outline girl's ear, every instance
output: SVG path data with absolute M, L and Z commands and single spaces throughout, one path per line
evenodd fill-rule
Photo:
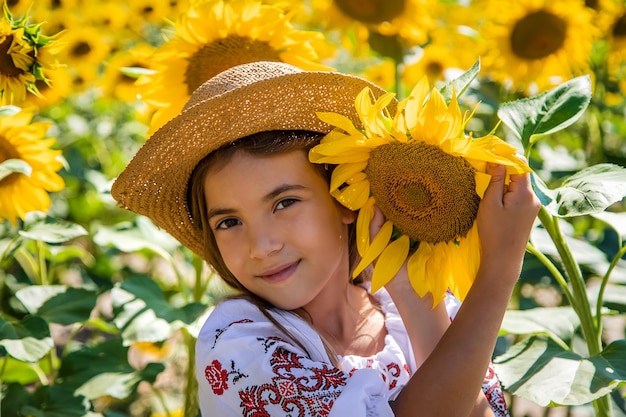
M 357 217 L 358 212 L 354 211 L 352 211 L 339 203 L 339 208 L 341 212 L 341 217 L 344 224 L 351 224 L 355 222 Z

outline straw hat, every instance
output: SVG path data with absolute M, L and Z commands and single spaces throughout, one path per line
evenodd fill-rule
M 192 95 L 181 113 L 154 133 L 140 149 L 112 186 L 111 195 L 122 207 L 146 216 L 195 253 L 204 258 L 203 234 L 194 227 L 187 204 L 187 185 L 193 169 L 205 156 L 222 146 L 245 136 L 264 131 L 277 130 L 309 130 L 327 134 L 332 128 L 317 118 L 316 112 L 336 112 L 350 118 L 356 125 L 360 125 L 354 102 L 357 95 L 364 87 L 369 87 L 377 97 L 385 93 L 383 89 L 359 77 L 333 72 L 308 72 L 287 64 L 275 62 L 255 62 L 230 68 L 204 83 Z

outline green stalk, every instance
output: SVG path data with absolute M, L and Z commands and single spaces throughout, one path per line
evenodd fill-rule
M 8 360 L 8 355 L 7 355 L 3 358 L 2 359 L 2 363 L 0 367 L 0 388 L 2 387 L 3 383 L 3 378 L 6 367 Z
M 585 285 L 580 269 L 575 261 L 558 225 L 558 219 L 554 217 L 542 206 L 538 216 L 554 243 L 559 254 L 566 274 L 572 287 L 573 293 L 572 306 L 576 312 L 580 319 L 582 332 L 588 348 L 590 355 L 598 354 L 601 350 L 596 341 L 596 334 L 597 330 L 594 324 L 591 314 L 591 309 L 586 292 Z
M 612 271 L 619 261 L 626 253 L 626 246 L 623 246 L 613 258 L 607 271 L 603 277 L 598 294 L 596 309 L 596 327 L 598 330 L 598 337 L 601 338 L 602 330 L 602 307 L 604 294 L 609 277 Z M 601 339 L 597 342 L 601 343 Z
M 191 417 L 198 415 L 198 405 L 197 401 L 198 397 L 198 390 L 197 381 L 195 377 L 195 338 L 190 334 L 186 328 L 183 328 L 182 330 L 188 354 L 188 359 L 186 377 L 187 375 L 186 383 L 184 407 L 184 416 Z
M 37 251 L 38 264 L 39 276 L 41 285 L 48 285 L 48 276 L 45 255 L 45 244 L 41 241 L 38 240 L 36 243 Z
M 592 315 L 592 310 L 587 296 L 585 283 L 581 271 L 572 254 L 559 227 L 558 218 L 552 215 L 542 206 L 538 216 L 543 225 L 554 243 L 560 257 L 567 276 L 572 287 L 573 293 L 572 305 L 579 318 L 581 325 L 581 329 L 590 357 L 599 354 L 602 350 L 602 346 L 598 328 L 595 325 Z M 596 417 L 610 417 L 610 397 L 607 395 L 593 401 Z
M 403 65 L 403 61 L 394 60 L 394 79 L 396 95 L 397 100 L 400 101 L 404 98 L 404 86 L 402 82 L 402 72 L 400 67 Z
M 168 407 L 164 397 L 162 393 L 159 389 L 155 388 L 154 385 L 151 385 L 152 390 L 155 395 L 161 404 L 161 405 L 166 416 L 167 417 L 172 417 L 171 413 Z
M 202 259 L 199 257 L 194 256 L 193 260 L 192 260 L 195 272 L 195 283 L 193 291 L 193 301 L 197 302 L 201 302 L 206 287 L 203 282 L 202 277 L 203 279 L 203 267 L 204 263 Z
M 574 304 L 574 298 L 565 279 L 558 269 L 554 264 L 548 257 L 536 248 L 529 242 L 526 247 L 528 251 L 534 255 L 549 271 L 559 284 L 563 291 L 571 306 Z

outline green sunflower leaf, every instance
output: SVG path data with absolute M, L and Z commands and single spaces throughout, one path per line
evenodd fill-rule
M 82 396 L 75 395 L 73 391 L 60 386 L 40 386 L 33 392 L 18 384 L 7 384 L 2 403 L 2 414 L 8 416 L 58 417 L 82 417 L 90 415 L 96 415 L 90 413 L 90 403 Z
M 4 351 L 13 358 L 26 362 L 35 362 L 42 358 L 54 345 L 50 334 L 50 330 L 48 324 L 43 318 L 36 316 L 30 316 L 19 322 L 8 322 L 0 318 L 0 356 L 3 356 L 1 351 Z
M 171 262 L 172 258 L 171 252 L 181 245 L 176 241 L 170 235 L 159 229 L 150 221 L 142 217 L 138 217 L 134 223 L 121 223 L 113 227 L 104 226 L 100 226 L 94 237 L 94 242 L 101 246 L 112 246 L 123 252 L 131 253 L 146 250 L 156 254 Z
M 522 397 L 542 406 L 571 405 L 582 405 L 608 394 L 621 383 L 626 382 L 626 339 L 620 339 L 608 345 L 600 354 L 589 357 L 585 357 L 565 349 L 551 339 L 544 336 L 532 336 L 513 346 L 504 354 L 495 358 L 493 362 L 497 373 L 505 389 L 517 396 Z
M 551 201 L 542 201 L 548 211 L 555 216 L 570 217 L 598 213 L 603 211 L 612 204 L 622 200 L 626 195 L 626 168 L 612 164 L 604 163 L 585 168 L 565 180 L 559 188 L 551 191 Z
M 122 337 L 125 344 L 144 341 L 153 342 L 159 342 L 168 338 L 174 330 L 192 324 L 206 309 L 206 305 L 195 302 L 184 305 L 173 306 L 166 299 L 162 290 L 155 281 L 145 276 L 131 276 L 112 290 L 111 295 L 113 305 L 114 323 L 122 332 Z
M 64 325 L 84 322 L 88 320 L 95 305 L 97 300 L 97 296 L 95 292 L 80 288 L 74 288 L 61 285 L 53 285 L 47 286 L 39 285 L 25 287 L 16 292 L 16 296 L 31 314 L 36 314 L 44 318 L 49 322 Z
M 66 389 L 70 389 L 91 399 L 107 395 L 120 399 L 126 398 L 134 392 L 141 381 L 153 383 L 159 373 L 165 369 L 164 365 L 160 363 L 150 363 L 139 372 L 128 363 L 128 347 L 123 346 L 120 338 L 114 338 L 94 346 L 86 346 L 70 353 L 64 359 L 59 371 L 60 386 Z
M 63 243 L 78 237 L 87 235 L 88 233 L 83 227 L 77 224 L 48 216 L 31 213 L 24 225 L 24 229 L 19 231 L 20 235 L 25 238 L 53 244 Z
M 4 106 L 0 106 L 0 117 L 8 116 L 12 116 L 20 112 L 22 109 L 19 107 L 11 105 L 6 105 Z
M 498 110 L 497 115 L 513 132 L 521 141 L 525 150 L 537 140 L 538 136 L 555 132 L 563 129 L 571 125 L 583 114 L 590 102 L 592 93 L 590 76 L 580 76 L 562 84 L 551 90 L 532 97 L 503 103 Z
M 122 67 L 121 66 L 120 71 L 122 74 L 131 78 L 138 78 L 142 75 L 147 74 L 152 74 L 156 73 L 156 71 L 151 69 L 139 67 Z
M 26 161 L 19 159 L 9 159 L 0 163 L 0 181 L 5 178 L 14 173 L 19 173 L 24 175 L 30 177 L 32 172 L 32 168 Z
M 470 85 L 476 78 L 480 70 L 480 59 L 478 59 L 472 66 L 471 68 L 456 78 L 445 85 L 439 90 L 444 99 L 447 104 L 451 102 L 453 87 L 457 97 L 460 97 L 467 89 Z
M 576 330 L 580 325 L 580 321 L 574 310 L 570 307 L 549 307 L 544 308 L 535 308 L 527 310 L 511 310 L 507 311 L 501 327 L 500 334 L 535 335 L 543 334 L 551 338 L 558 343 L 563 345 L 563 341 L 569 340 L 573 337 Z
M 400 38 L 394 35 L 388 36 L 375 31 L 371 31 L 368 40 L 370 47 L 376 52 L 382 56 L 391 58 L 396 62 L 400 62 L 404 59 L 405 51 Z

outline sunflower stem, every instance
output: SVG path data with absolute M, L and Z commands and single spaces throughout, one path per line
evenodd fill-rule
M 198 394 L 198 388 L 197 381 L 195 377 L 195 339 L 185 327 L 182 330 L 186 347 L 187 347 L 188 359 L 186 377 L 185 401 L 184 402 L 184 416 L 194 416 L 198 415 L 198 406 L 197 402 Z
M 397 100 L 400 101 L 404 99 L 404 87 L 402 81 L 402 74 L 401 67 L 403 64 L 402 60 L 398 61 L 399 60 L 394 60 L 394 79 L 396 95 Z
M 598 355 L 602 350 L 601 336 L 599 333 L 599 328 L 595 326 L 585 284 L 582 273 L 571 252 L 560 229 L 557 216 L 552 216 L 542 205 L 538 216 L 553 241 L 558 252 L 567 277 L 572 286 L 573 293 L 572 306 L 579 318 L 581 325 L 581 330 L 590 356 Z M 606 395 L 592 401 L 596 417 L 610 417 L 610 397 Z
M 574 298 L 572 293 L 570 290 L 566 280 L 551 260 L 544 254 L 535 247 L 529 242 L 526 247 L 528 251 L 534 255 L 549 271 L 561 287 L 561 288 L 569 302 L 572 306 L 574 303 Z
M 581 330 L 591 356 L 600 352 L 600 348 L 596 342 L 596 331 L 591 314 L 591 309 L 586 292 L 585 284 L 580 269 L 575 261 L 558 225 L 558 219 L 550 214 L 544 207 L 540 207 L 539 218 L 553 241 L 558 252 L 567 277 L 572 287 L 573 293 L 572 306 L 581 320 Z
M 41 285 L 49 285 L 48 278 L 47 267 L 46 263 L 45 254 L 45 246 L 44 242 L 38 240 L 36 243 L 37 249 L 38 269 Z
M 602 279 L 598 293 L 597 299 L 596 310 L 596 327 L 598 330 L 599 343 L 601 343 L 602 325 L 603 327 L 602 318 L 602 309 L 604 294 L 608 281 L 610 275 L 612 271 L 623 256 L 626 255 L 626 246 L 622 246 L 618 252 L 614 257 L 611 262 L 605 274 Z

